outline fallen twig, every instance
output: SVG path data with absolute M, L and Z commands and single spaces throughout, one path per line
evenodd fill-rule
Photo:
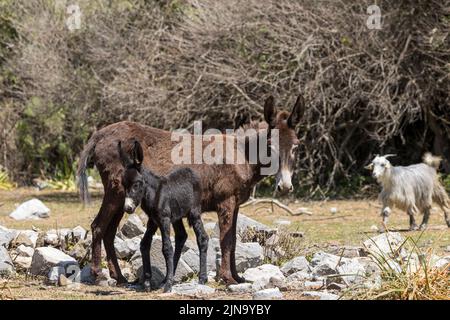
M 247 202 L 245 203 L 240 206 L 242 208 L 252 205 L 253 206 L 260 204 L 271 204 L 272 206 L 272 214 L 273 212 L 273 206 L 275 205 L 280 208 L 286 211 L 291 215 L 295 215 L 294 216 L 303 214 L 312 215 L 312 212 L 309 211 L 305 208 L 301 208 L 295 212 L 286 205 L 275 199 L 268 198 L 260 199 L 256 199 L 252 198 Z

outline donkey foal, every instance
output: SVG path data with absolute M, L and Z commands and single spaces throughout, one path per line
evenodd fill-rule
M 450 200 L 436 173 L 442 159 L 432 156 L 429 152 L 423 156 L 423 163 L 404 167 L 402 166 L 392 166 L 387 158 L 393 155 L 380 156 L 376 156 L 370 165 L 365 168 L 372 170 L 372 174 L 383 188 L 380 197 L 382 204 L 382 210 L 383 224 L 386 225 L 392 207 L 395 206 L 403 210 L 407 211 L 410 221 L 410 230 L 415 230 L 419 229 L 416 224 L 414 214 L 423 213 L 423 220 L 420 226 L 420 230 L 424 230 L 427 226 L 432 206 L 433 200 L 443 209 L 448 227 L 450 227 Z
M 173 171 L 166 176 L 158 176 L 142 166 L 143 156 L 143 150 L 139 142 L 135 140 L 131 159 L 123 150 L 119 141 L 118 147 L 121 159 L 125 169 L 123 179 L 123 183 L 126 194 L 124 209 L 127 213 L 133 213 L 139 204 L 149 218 L 147 228 L 140 246 L 143 262 L 143 274 L 144 286 L 146 290 L 151 289 L 151 272 L 150 251 L 152 239 L 158 227 L 160 228 L 163 246 L 162 250 L 166 263 L 166 276 L 163 284 L 165 292 L 169 292 L 172 287 L 174 274 L 183 248 L 187 238 L 187 234 L 182 221 L 182 217 L 187 217 L 190 226 L 192 226 L 195 232 L 200 253 L 200 262 L 199 283 L 203 284 L 207 282 L 206 258 L 208 245 L 208 236 L 204 229 L 201 217 L 201 185 L 199 177 L 189 168 L 181 168 Z M 175 233 L 175 253 L 170 240 L 170 227 L 172 223 Z

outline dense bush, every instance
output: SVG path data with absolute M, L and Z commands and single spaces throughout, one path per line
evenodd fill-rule
M 260 119 L 263 100 L 269 93 L 277 96 L 281 108 L 290 108 L 299 93 L 303 94 L 309 106 L 299 133 L 305 142 L 300 151 L 297 178 L 303 194 L 332 194 L 337 186 L 344 190 L 361 188 L 365 181 L 360 178 L 362 168 L 375 153 L 399 153 L 398 163 L 418 162 L 422 153 L 429 150 L 450 160 L 450 80 L 449 1 L 423 0 L 378 1 L 383 17 L 382 30 L 369 30 L 366 25 L 367 8 L 374 1 L 252 0 L 242 1 L 188 0 L 146 1 L 142 0 L 76 1 L 82 11 L 81 30 L 70 31 L 66 26 L 66 5 L 73 2 L 41 0 L 1 0 L 0 20 L 1 124 L 1 162 L 17 180 L 28 182 L 36 176 L 54 176 L 76 160 L 84 142 L 95 129 L 120 120 L 128 119 L 167 129 L 190 126 L 193 120 L 204 120 L 204 127 L 230 128 L 237 113 Z M 450 173 L 448 160 L 443 168 Z

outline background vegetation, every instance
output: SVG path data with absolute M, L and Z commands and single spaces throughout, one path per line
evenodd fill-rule
M 29 184 L 36 178 L 56 180 L 70 180 L 72 170 L 84 143 L 95 130 L 113 122 L 127 119 L 166 129 L 189 127 L 194 120 L 204 120 L 204 127 L 230 128 L 239 113 L 254 119 L 261 118 L 262 103 L 268 94 L 274 94 L 281 108 L 291 108 L 298 93 L 304 94 L 308 108 L 299 132 L 303 141 L 298 162 L 296 182 L 301 196 L 324 196 L 360 192 L 367 181 L 363 168 L 375 153 L 395 153 L 400 156 L 393 160 L 397 165 L 417 162 L 426 150 L 444 156 L 443 172 L 450 173 L 450 0 L 353 1 L 349 0 L 227 0 L 108 0 L 0 0 L 0 171 L 5 185 L 12 183 Z M 382 30 L 369 30 L 366 25 L 368 5 L 380 5 L 382 16 Z M 66 25 L 68 15 L 65 10 L 69 4 L 78 4 L 81 10 L 81 29 L 70 31 Z

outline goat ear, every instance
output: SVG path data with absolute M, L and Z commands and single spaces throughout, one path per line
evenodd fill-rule
M 300 94 L 297 98 L 296 102 L 290 115 L 287 121 L 289 127 L 293 129 L 295 128 L 298 123 L 299 123 L 301 118 L 303 117 L 305 109 L 305 104 L 303 96 Z
M 122 147 L 122 144 L 120 140 L 118 143 L 118 147 L 119 155 L 123 165 L 125 168 L 131 165 L 132 163 L 132 161 L 128 155 L 128 154 L 125 153 Z
M 136 140 L 135 139 L 134 143 L 132 155 L 133 155 L 133 161 L 134 165 L 138 168 L 142 165 L 143 159 L 143 150 L 141 144 Z
M 269 128 L 273 129 L 275 126 L 276 113 L 276 109 L 274 105 L 274 98 L 273 96 L 269 96 L 266 100 L 264 106 L 264 118 L 267 123 L 268 123 L 269 127 Z

